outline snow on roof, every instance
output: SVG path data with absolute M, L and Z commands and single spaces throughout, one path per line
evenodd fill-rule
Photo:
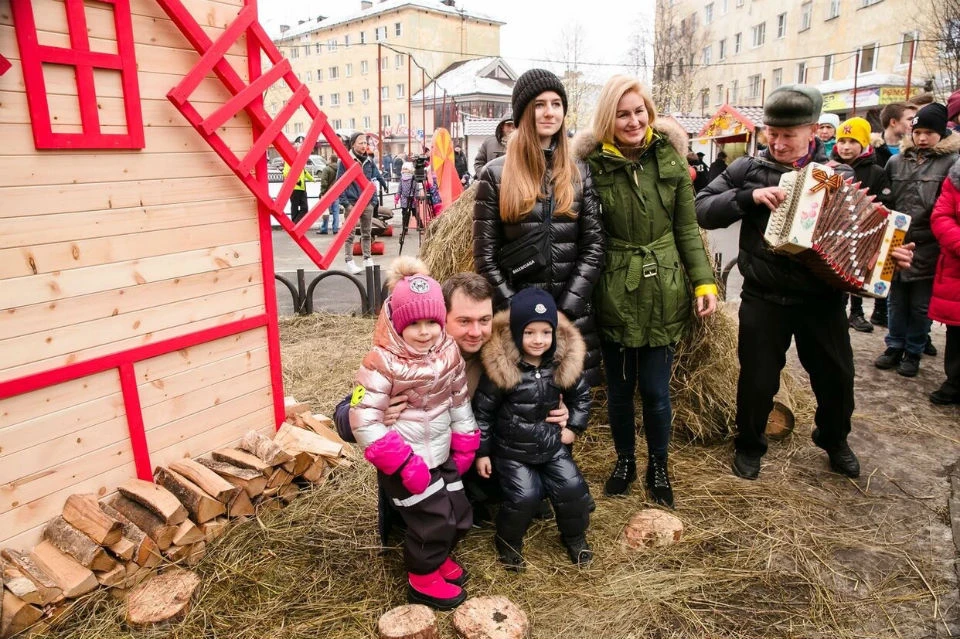
M 443 99 L 444 91 L 448 98 L 478 94 L 490 96 L 502 96 L 509 99 L 518 76 L 501 57 L 483 57 L 474 59 L 455 62 L 446 68 L 435 80 L 430 82 L 425 88 L 411 97 L 411 101 L 418 102 L 424 99 Z
M 454 16 L 490 22 L 502 25 L 507 23 L 489 15 L 444 4 L 438 0 L 384 0 L 375 4 L 370 8 L 359 10 L 339 16 L 324 18 L 323 20 L 309 19 L 276 37 L 276 42 L 287 41 L 315 31 L 324 30 L 329 28 L 361 19 L 365 19 L 403 7 L 411 7 Z
M 469 116 L 464 116 L 464 135 L 471 136 L 491 136 L 495 134 L 496 128 L 501 120 L 496 118 L 480 118 Z

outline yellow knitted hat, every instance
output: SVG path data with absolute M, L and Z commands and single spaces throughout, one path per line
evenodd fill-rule
M 871 130 L 869 122 L 865 119 L 860 117 L 853 117 L 841 123 L 838 128 L 836 134 L 837 140 L 844 138 L 850 138 L 859 143 L 864 151 L 869 147 Z

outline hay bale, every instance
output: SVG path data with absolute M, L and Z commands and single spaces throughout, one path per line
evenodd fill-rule
M 377 624 L 379 639 L 439 639 L 436 614 L 426 606 L 418 604 L 411 604 L 397 607 L 392 609 L 380 617 Z
M 529 622 L 523 610 L 505 596 L 483 596 L 469 599 L 460 606 L 453 615 L 453 624 L 459 637 L 463 639 L 524 639 L 529 634 Z
M 682 521 L 674 515 L 658 509 L 646 509 L 637 513 L 630 519 L 621 536 L 621 541 L 623 545 L 634 550 L 671 545 L 679 541 L 683 533 L 684 527 Z
M 473 247 L 473 211 L 478 183 L 474 182 L 461 196 L 445 209 L 441 215 L 427 226 L 419 256 L 429 268 L 431 274 L 436 280 L 441 281 L 458 272 L 474 272 Z

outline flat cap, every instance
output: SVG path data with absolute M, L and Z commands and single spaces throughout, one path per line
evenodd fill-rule
M 780 127 L 790 127 L 817 123 L 820 115 L 823 103 L 822 93 L 814 87 L 806 85 L 785 85 L 776 89 L 768 96 L 764 105 L 763 120 L 765 125 Z

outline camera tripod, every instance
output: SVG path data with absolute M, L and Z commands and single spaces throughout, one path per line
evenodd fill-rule
M 423 231 L 433 219 L 433 206 L 430 196 L 425 190 L 423 181 L 414 179 L 414 194 L 409 198 L 408 205 L 402 209 L 401 226 L 398 254 L 402 254 L 405 239 L 409 229 L 410 217 L 413 216 L 415 221 L 418 235 L 418 247 L 422 242 Z

